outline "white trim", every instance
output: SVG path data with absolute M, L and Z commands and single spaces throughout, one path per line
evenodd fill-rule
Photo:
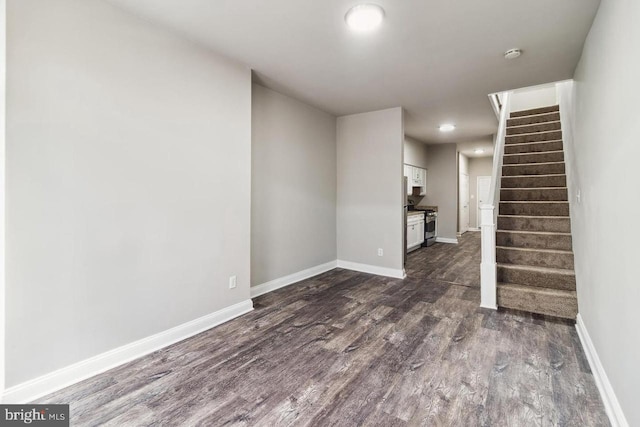
M 480 228 L 476 227 L 469 227 L 467 231 L 477 232 L 480 231 Z
M 579 313 L 576 319 L 576 329 L 584 350 L 596 383 L 603 401 L 605 409 L 612 427 L 629 427 L 628 423 L 601 362 L 581 316 Z
M 436 242 L 440 243 L 457 244 L 458 244 L 458 239 L 456 238 L 450 238 L 440 237 L 436 237 Z
M 248 299 L 244 301 L 164 331 L 73 364 L 37 378 L 6 389 L 3 394 L 3 403 L 26 403 L 43 396 L 86 379 L 180 341 L 212 328 L 254 310 L 252 300 Z
M 335 260 L 324 264 L 319 265 L 279 278 L 251 287 L 251 299 L 273 291 L 290 285 L 336 268 L 337 266 L 337 261 Z
M 376 275 L 389 277 L 403 279 L 406 277 L 403 269 L 394 269 L 390 268 L 358 263 L 348 261 L 338 260 L 337 263 L 337 267 L 350 270 L 362 272 Z

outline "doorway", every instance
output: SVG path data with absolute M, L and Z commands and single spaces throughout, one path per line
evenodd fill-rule
M 470 196 L 469 187 L 469 175 L 465 173 L 461 173 L 460 176 L 459 203 L 460 210 L 459 217 L 460 222 L 459 227 L 459 231 L 461 235 L 469 230 L 469 194 Z
M 477 176 L 477 215 L 477 228 L 480 228 L 481 222 L 481 218 L 480 207 L 485 204 L 489 203 L 489 197 L 491 182 L 491 176 Z

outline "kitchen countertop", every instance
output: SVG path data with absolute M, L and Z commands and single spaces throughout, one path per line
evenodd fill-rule
M 424 211 L 416 210 L 418 211 L 409 211 L 407 212 L 407 216 L 423 215 L 424 213 Z
M 436 206 L 422 206 L 420 205 L 415 207 L 416 209 L 425 210 L 432 210 L 436 212 L 438 211 L 438 207 Z

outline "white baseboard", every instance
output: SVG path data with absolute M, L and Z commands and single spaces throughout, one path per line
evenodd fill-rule
M 450 238 L 440 237 L 436 237 L 436 242 L 441 243 L 458 244 L 458 242 L 457 238 Z
M 106 352 L 31 380 L 6 389 L 2 396 L 2 403 L 26 403 L 86 379 L 180 341 L 245 314 L 253 310 L 253 302 L 249 299 L 183 324 L 112 350 Z
M 476 232 L 480 231 L 480 228 L 471 227 L 466 231 L 471 231 Z
M 316 266 L 279 278 L 251 287 L 251 298 L 253 298 L 278 289 L 320 274 L 333 269 L 337 267 L 337 261 L 335 260 L 330 262 Z
M 605 410 L 609 418 L 612 427 L 629 427 L 628 423 L 608 378 L 584 323 L 579 313 L 576 320 L 576 328 L 595 380 L 604 404 Z
M 389 277 L 403 279 L 405 278 L 405 274 L 403 269 L 395 269 L 364 264 L 347 261 L 339 260 L 337 262 L 337 267 L 340 268 L 356 271 L 363 272 L 376 275 Z

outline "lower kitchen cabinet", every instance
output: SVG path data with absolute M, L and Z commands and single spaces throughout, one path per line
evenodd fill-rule
M 407 251 L 410 251 L 419 248 L 424 241 L 424 214 L 419 215 L 412 215 L 408 216 L 407 223 Z

